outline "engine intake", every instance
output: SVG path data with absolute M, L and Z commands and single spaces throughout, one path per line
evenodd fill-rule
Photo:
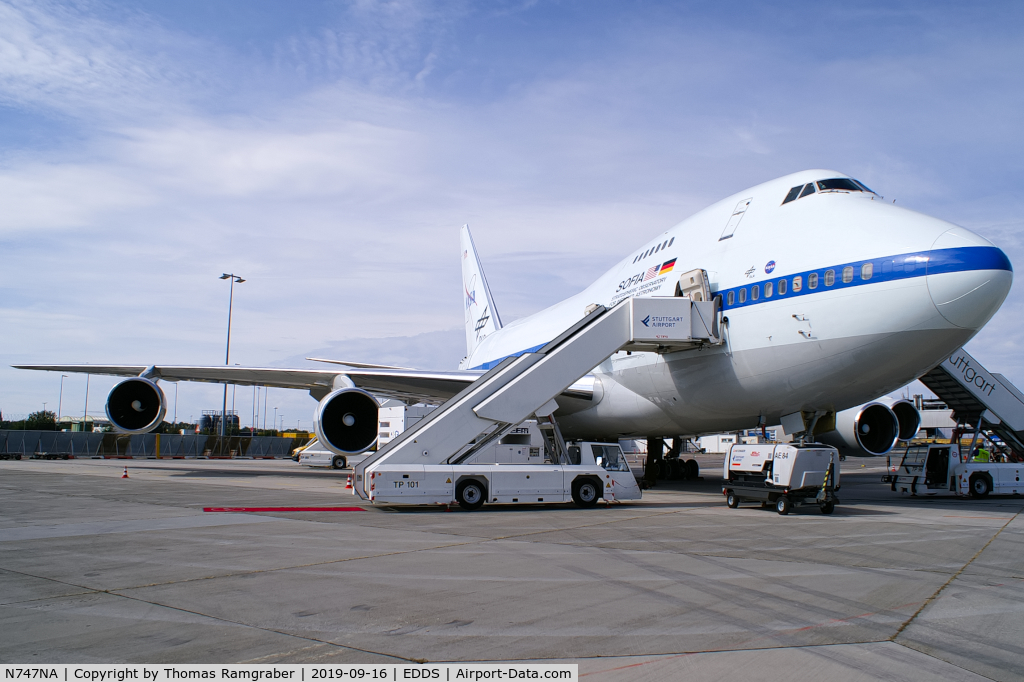
M 374 397 L 366 391 L 356 388 L 342 388 L 329 394 L 320 401 L 314 415 L 314 428 L 318 439 L 327 449 L 337 454 L 348 455 L 361 453 L 371 448 L 378 438 L 378 411 L 379 405 Z
M 879 402 L 872 402 L 836 413 L 836 430 L 821 434 L 816 434 L 816 439 L 837 448 L 841 454 L 856 456 L 877 456 L 886 454 L 894 447 L 900 434 L 900 425 L 896 415 L 887 405 Z
M 921 417 L 920 413 L 912 401 L 905 399 L 894 400 L 888 398 L 878 399 L 889 407 L 894 413 L 898 421 L 899 427 L 899 440 L 911 440 L 917 433 L 920 428 L 921 422 Z
M 114 386 L 108 395 L 105 408 L 110 423 L 120 432 L 132 434 L 146 433 L 153 430 L 162 422 L 166 412 L 166 401 L 163 392 L 156 383 L 146 378 L 139 377 L 125 380 Z

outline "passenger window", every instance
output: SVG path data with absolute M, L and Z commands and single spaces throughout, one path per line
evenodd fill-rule
M 817 273 L 811 273 L 808 277 L 808 283 L 809 289 L 816 289 L 818 285 L 818 280 L 819 278 Z
M 782 203 L 783 205 L 797 199 L 803 186 L 796 186 L 791 189 L 786 196 Z
M 861 280 L 871 280 L 873 273 L 873 263 L 864 263 L 861 268 Z
M 908 274 L 914 272 L 917 264 L 916 257 L 907 257 L 904 262 L 904 272 Z
M 834 270 L 826 270 L 824 278 L 824 286 L 832 286 L 835 281 L 835 275 Z
M 784 280 L 779 280 L 778 285 L 778 293 L 780 296 L 785 294 L 787 290 L 787 280 L 783 279 Z
M 770 298 L 773 294 L 773 282 L 767 282 L 764 286 L 764 290 L 765 298 Z
M 881 272 L 884 276 L 884 274 L 891 274 L 893 267 L 893 262 L 890 260 L 886 260 L 881 263 Z
M 670 239 L 668 243 L 668 247 L 671 247 L 674 242 L 674 237 Z
M 745 288 L 741 288 L 739 291 L 739 303 L 742 304 L 746 302 L 747 297 L 747 293 Z
M 802 276 L 795 276 L 793 280 L 793 289 L 794 293 L 801 291 L 802 287 Z
M 753 285 L 751 288 L 751 300 L 755 301 L 759 299 L 760 289 L 759 285 Z
M 727 305 L 731 306 L 734 305 L 735 301 L 735 292 L 730 290 L 727 294 Z
M 853 266 L 845 266 L 842 272 L 842 282 L 845 284 L 852 282 L 853 278 Z
M 813 183 L 808 183 L 804 188 L 804 189 L 800 196 L 801 198 L 815 192 L 815 188 Z

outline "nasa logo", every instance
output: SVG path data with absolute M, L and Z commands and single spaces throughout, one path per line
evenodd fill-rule
M 765 267 L 765 274 L 769 274 L 774 270 L 776 266 L 776 262 L 773 260 L 767 263 Z

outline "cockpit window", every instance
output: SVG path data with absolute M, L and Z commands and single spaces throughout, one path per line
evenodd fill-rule
M 821 191 L 852 191 L 861 192 L 866 190 L 861 185 L 854 180 L 847 178 L 836 178 L 832 179 L 822 180 L 817 182 L 818 189 Z
M 804 197 L 817 191 L 824 192 L 866 192 L 874 194 L 867 186 L 852 178 L 834 178 L 822 180 L 791 188 L 782 203 L 783 205 Z
M 800 192 L 804 185 L 800 185 L 802 186 L 793 187 L 786 196 L 782 203 L 785 204 L 790 202 L 798 198 Z

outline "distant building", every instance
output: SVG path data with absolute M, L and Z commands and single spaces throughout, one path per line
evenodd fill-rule
M 110 431 L 112 426 L 106 417 L 100 417 L 88 416 L 82 417 L 65 415 L 60 418 L 57 425 L 58 431 L 66 431 L 75 432 Z
M 222 411 L 216 410 L 204 410 L 200 421 L 197 426 L 197 432 L 202 432 L 215 434 L 219 434 L 222 417 Z M 229 433 L 239 430 L 240 422 L 237 411 L 231 410 L 227 412 L 227 428 L 226 432 Z

